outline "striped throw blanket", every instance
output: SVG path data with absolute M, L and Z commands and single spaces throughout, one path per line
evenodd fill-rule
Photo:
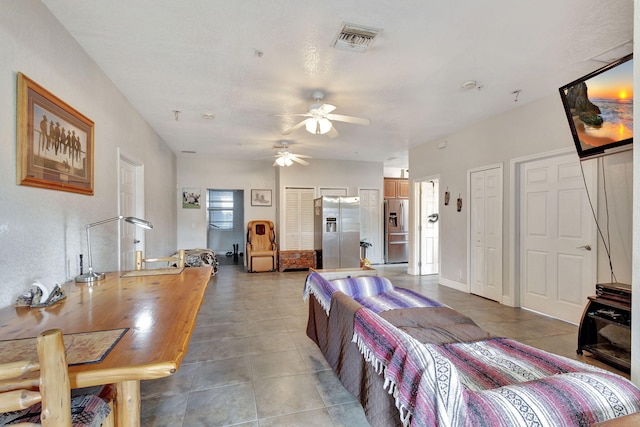
M 339 279 L 329 281 L 325 279 L 318 273 L 312 272 L 306 278 L 303 297 L 306 301 L 312 293 L 329 316 L 331 296 L 335 291 L 340 291 L 351 297 L 359 303 L 377 313 L 392 309 L 416 307 L 439 307 L 443 304 L 406 288 L 395 288 L 387 278 L 379 276 L 367 276 Z
M 404 426 L 562 426 L 585 426 L 640 410 L 640 390 L 626 379 L 598 368 L 527 346 L 509 339 L 495 338 L 476 342 L 439 345 L 420 343 L 364 307 L 356 313 L 354 320 L 354 340 L 365 358 L 385 379 L 385 386 L 394 396 Z

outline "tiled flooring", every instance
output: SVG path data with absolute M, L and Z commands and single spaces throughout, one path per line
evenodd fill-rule
M 307 306 L 302 300 L 302 290 L 307 271 L 296 271 L 248 274 L 241 265 L 220 265 L 218 276 L 211 280 L 198 319 L 189 350 L 178 373 L 168 378 L 143 382 L 141 386 L 142 402 L 142 425 L 146 427 L 157 426 L 245 426 L 249 427 L 286 426 L 369 426 L 360 405 L 340 384 L 314 343 L 305 336 Z M 395 285 L 413 289 L 438 300 L 471 317 L 483 328 L 496 335 L 507 336 L 548 351 L 598 364 L 594 361 L 576 355 L 577 326 L 541 316 L 524 310 L 507 307 L 491 301 L 438 285 L 434 276 L 408 276 L 405 265 L 374 266 Z

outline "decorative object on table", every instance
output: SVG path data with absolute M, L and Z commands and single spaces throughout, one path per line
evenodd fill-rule
M 447 190 L 445 191 L 444 200 L 444 205 L 447 206 L 449 205 L 450 199 L 450 193 L 447 186 Z
M 18 74 L 17 127 L 17 183 L 21 185 L 78 193 L 88 195 L 94 195 L 94 122 L 21 73 Z
M 460 193 L 459 196 L 457 200 L 457 212 L 461 212 L 462 208 L 462 199 Z
M 146 229 L 152 229 L 153 225 L 149 222 L 145 220 L 133 217 L 126 217 L 121 215 L 116 217 L 100 221 L 86 225 L 87 245 L 87 251 L 88 271 L 87 273 L 76 276 L 75 281 L 81 283 L 87 283 L 91 284 L 102 280 L 106 277 L 104 273 L 97 273 L 93 271 L 91 248 L 90 229 L 95 226 L 104 224 L 109 222 L 123 220 L 127 222 Z
M 367 255 L 367 248 L 371 247 L 373 245 L 372 244 L 363 240 L 364 241 L 360 241 L 361 254 L 360 267 L 360 268 L 365 267 L 369 267 L 371 266 L 371 262 L 367 258 L 366 253 Z
M 272 190 L 268 189 L 251 189 L 251 206 L 263 206 L 268 207 L 272 206 Z
M 33 287 L 26 293 L 18 297 L 15 303 L 15 307 L 29 307 L 33 308 L 50 306 L 67 297 L 65 293 L 56 282 L 53 286 L 47 286 L 36 280 L 32 285 Z
M 183 209 L 200 209 L 200 202 L 201 192 L 200 188 L 182 188 L 182 205 Z

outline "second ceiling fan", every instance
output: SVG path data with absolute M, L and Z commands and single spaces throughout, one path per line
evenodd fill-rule
M 316 134 L 327 134 L 331 138 L 335 138 L 340 135 L 336 130 L 331 121 L 338 121 L 355 124 L 364 125 L 370 125 L 370 120 L 368 119 L 331 113 L 338 107 L 330 104 L 321 103 L 325 95 L 323 91 L 315 91 L 312 95 L 316 102 L 308 107 L 308 112 L 299 114 L 278 114 L 275 116 L 286 116 L 307 117 L 305 119 L 283 132 L 283 135 L 289 135 L 294 131 L 304 126 L 309 133 Z

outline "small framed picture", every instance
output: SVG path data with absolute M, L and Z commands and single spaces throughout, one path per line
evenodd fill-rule
M 272 206 L 272 190 L 268 189 L 251 189 L 251 206 L 263 206 L 268 207 Z
M 201 193 L 199 188 L 183 188 L 182 193 L 182 207 L 185 209 L 200 209 L 200 201 Z

